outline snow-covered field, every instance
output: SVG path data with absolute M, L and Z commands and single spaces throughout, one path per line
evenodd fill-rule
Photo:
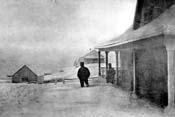
M 174 117 L 175 113 L 168 113 L 161 108 L 157 107 L 158 106 L 152 104 L 148 101 L 136 98 L 132 98 L 129 92 L 121 90 L 120 88 L 116 87 L 111 84 L 107 84 L 104 78 L 97 77 L 98 71 L 98 66 L 94 65 L 89 65 L 91 66 L 87 66 L 91 72 L 90 87 L 86 88 L 80 88 L 79 80 L 76 77 L 77 72 L 78 68 L 72 68 L 70 67 L 63 70 L 63 72 L 58 73 L 50 75 L 50 78 L 54 78 L 53 76 L 55 75 L 55 78 L 65 78 L 65 83 L 59 82 L 57 84 L 53 83 L 45 84 L 24 84 L 0 83 L 0 116 L 5 117 L 58 117 L 56 116 L 65 117 L 115 117 L 119 116 L 122 117 Z M 74 80 L 67 80 L 72 79 Z
M 10 83 L 6 83 L 6 79 L 5 81 L 4 78 L 0 84 L 0 113 L 2 112 L 5 107 L 15 105 L 23 105 L 29 103 L 27 102 L 35 98 L 42 93 L 44 89 L 48 87 L 50 85 L 44 85 L 46 84 L 41 85 L 37 84 L 28 84 L 22 83 L 16 84 Z M 62 72 L 56 73 L 54 73 L 50 75 L 46 75 L 44 78 L 44 80 L 59 79 L 63 79 L 67 80 L 72 79 L 77 79 L 77 72 L 79 68 L 71 67 L 66 67 L 62 69 Z M 98 65 L 96 64 L 92 64 L 94 65 L 86 65 L 89 69 L 91 73 L 91 78 L 93 77 L 97 77 L 98 75 Z
M 2 113 L 2 117 L 174 117 L 175 115 L 170 113 L 166 113 L 161 109 L 151 104 L 144 100 L 138 99 L 131 99 L 129 93 L 118 88 L 113 87 L 111 84 L 106 84 L 104 78 L 103 81 L 95 80 L 98 78 L 94 78 L 94 79 L 90 81 L 90 87 L 86 88 L 80 88 L 78 80 L 70 81 L 66 81 L 66 83 L 65 84 L 61 83 L 56 83 L 58 84 L 51 83 L 46 85 L 47 89 L 43 92 L 43 95 L 37 100 L 39 101 L 34 101 L 31 103 L 22 107 L 22 108 L 7 110 Z
M 70 67 L 67 67 L 60 69 L 60 72 L 51 74 L 52 75 L 48 75 L 44 76 L 44 79 L 45 81 L 53 79 L 76 79 L 77 77 L 77 72 L 79 68 L 75 68 L 74 66 Z M 90 77 L 97 77 L 98 75 L 98 64 L 91 64 L 87 65 L 84 65 L 89 68 L 91 75 Z
M 40 95 L 42 94 L 43 90 L 43 85 L 31 84 L 20 84 L 4 83 L 0 83 L 0 116 L 2 111 L 3 112 L 6 108 L 13 106 L 19 106 L 27 104 L 29 101 L 34 100 Z

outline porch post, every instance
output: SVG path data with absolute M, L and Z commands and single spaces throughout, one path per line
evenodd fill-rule
M 133 63 L 133 94 L 136 94 L 136 80 L 135 71 L 136 73 L 135 68 L 135 50 L 133 50 L 133 55 L 132 53 L 133 59 L 132 57 Z
M 99 67 L 98 65 L 99 69 L 99 76 L 101 76 L 101 53 L 102 52 L 98 51 L 98 63 Z
M 115 77 L 116 85 L 118 85 L 118 51 L 115 51 L 116 57 L 116 72 L 115 76 L 116 78 Z
M 175 46 L 175 42 L 174 38 L 168 37 L 168 35 L 165 41 L 165 44 L 167 52 L 167 67 L 168 71 L 167 82 L 168 87 L 167 85 L 168 91 L 168 108 L 174 107 L 175 105 L 175 48 L 174 44 Z
M 106 76 L 107 76 L 108 64 L 108 51 L 105 51 L 106 57 Z
M 175 77 L 175 68 L 174 70 L 175 64 L 175 59 L 174 54 L 175 56 L 175 50 L 171 50 L 167 49 L 167 59 L 168 73 L 168 105 L 169 107 L 174 106 L 175 100 L 174 101 L 175 91 L 174 93 L 175 89 L 175 85 L 174 87 L 175 83 L 174 85 L 175 79 L 174 81 Z

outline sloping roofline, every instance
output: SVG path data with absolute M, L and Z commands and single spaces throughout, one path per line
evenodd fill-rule
M 83 56 L 79 58 L 86 58 L 86 57 L 94 52 L 99 53 L 95 50 L 93 50 Z M 103 57 L 105 56 L 101 55 L 100 54 L 101 58 L 105 58 Z M 93 58 L 94 58 L 94 57 L 93 56 Z M 96 57 L 95 56 L 95 58 L 96 58 Z
M 32 71 L 27 65 L 25 65 L 23 66 L 12 75 L 13 76 L 23 69 L 24 68 L 26 67 L 27 69 L 37 76 L 37 74 Z
M 104 49 L 108 48 L 125 44 L 133 42 L 147 38 L 160 35 L 175 35 L 175 5 L 174 5 L 168 9 L 157 18 L 152 21 L 151 22 L 136 30 L 130 29 L 125 32 L 125 33 L 120 36 L 116 38 L 106 42 L 105 44 L 94 47 L 97 49 Z

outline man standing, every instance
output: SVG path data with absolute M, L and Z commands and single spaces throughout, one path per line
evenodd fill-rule
M 109 83 L 114 83 L 115 70 L 112 68 L 112 64 L 110 62 L 109 65 L 109 70 L 108 68 L 107 73 L 106 82 Z
M 89 69 L 88 68 L 84 66 L 84 62 L 80 62 L 80 66 L 81 66 L 78 71 L 78 74 L 77 75 L 80 81 L 81 88 L 82 87 L 84 87 L 84 82 L 88 88 L 89 86 L 88 79 L 90 75 Z

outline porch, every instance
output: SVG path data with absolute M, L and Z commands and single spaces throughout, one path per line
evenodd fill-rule
M 105 60 L 106 70 L 107 72 L 108 68 L 108 56 L 110 52 L 114 52 L 115 54 L 116 62 L 116 66 L 115 83 L 118 87 L 119 86 L 128 91 L 133 91 L 131 92 L 141 98 L 145 98 L 161 106 L 162 107 L 170 107 L 174 106 L 175 90 L 174 91 L 175 85 L 175 66 L 174 58 L 175 50 L 175 41 L 173 36 L 159 35 L 147 38 L 120 45 L 113 45 L 108 47 L 98 48 L 100 56 L 101 52 L 105 52 L 106 62 Z M 101 74 L 101 63 L 99 60 L 99 77 Z

